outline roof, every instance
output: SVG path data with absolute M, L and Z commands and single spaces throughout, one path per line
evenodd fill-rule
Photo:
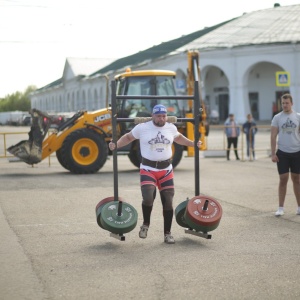
M 74 77 L 81 76 L 85 77 L 99 69 L 105 66 L 115 60 L 115 58 L 76 58 L 70 57 L 68 58 L 67 58 L 65 63 L 64 72 L 65 73 L 67 68 L 71 69 Z M 63 78 L 59 78 L 61 79 L 56 80 L 41 88 L 37 89 L 37 91 L 39 91 L 54 87 L 56 87 L 63 83 Z
M 56 87 L 62 84 L 63 82 L 63 78 L 59 78 L 61 79 L 58 79 L 50 83 L 45 86 L 40 88 L 33 92 L 31 93 L 33 94 L 40 91 L 45 90 L 49 88 L 50 88 Z
M 67 60 L 75 76 L 82 75 L 88 75 L 109 64 L 115 60 L 117 59 L 115 58 L 72 58 L 68 57 Z
M 229 23 L 225 24 L 224 26 L 220 27 L 208 34 L 200 37 L 178 49 L 178 51 L 183 51 L 187 49 L 199 49 L 199 50 L 215 48 L 228 48 L 252 45 L 274 44 L 291 43 L 300 43 L 300 5 L 292 5 L 290 6 L 279 6 L 268 9 L 256 11 L 245 14 Z
M 183 52 L 187 50 L 200 50 L 220 48 L 228 48 L 254 45 L 292 43 L 300 43 L 300 17 L 300 3 L 299 5 L 281 6 L 274 5 L 273 8 L 255 11 L 221 23 L 166 42 L 160 44 L 126 57 L 118 59 L 112 62 L 104 63 L 104 59 L 96 59 L 99 63 L 103 63 L 101 67 L 92 62 L 95 59 L 81 59 L 67 58 L 71 63 L 73 71 L 78 75 L 93 77 L 100 74 L 105 74 L 109 72 L 124 69 L 129 66 L 140 64 L 148 60 L 153 60 L 177 52 Z M 61 78 L 38 90 L 41 90 L 56 86 L 62 83 L 63 79 Z M 95 68 L 88 73 L 88 68 Z
M 90 77 L 94 76 L 98 74 L 103 74 L 113 70 L 118 70 L 127 66 L 135 65 L 143 62 L 147 60 L 152 60 L 166 55 L 172 52 L 198 38 L 205 35 L 230 22 L 235 19 L 233 19 L 226 21 L 213 26 L 209 27 L 203 29 L 170 41 L 159 44 L 161 45 L 154 46 L 145 50 L 139 52 L 135 54 L 119 59 L 115 61 L 94 73 L 91 74 Z

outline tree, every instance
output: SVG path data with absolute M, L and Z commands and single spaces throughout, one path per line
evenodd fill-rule
M 10 95 L 8 95 L 4 98 L 0 99 L 0 112 L 11 111 L 17 111 L 15 110 L 24 111 L 29 111 L 31 107 L 31 103 L 30 101 L 29 94 L 37 89 L 35 86 L 28 86 L 24 93 L 18 91 Z

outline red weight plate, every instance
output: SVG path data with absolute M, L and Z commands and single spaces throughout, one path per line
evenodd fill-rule
M 222 216 L 222 208 L 216 199 L 208 196 L 200 195 L 201 196 L 196 196 L 189 200 L 186 209 L 186 215 L 189 220 L 196 224 L 209 227 L 213 225 L 217 225 L 220 221 Z
M 114 201 L 115 197 L 113 196 L 109 197 L 108 197 L 101 200 L 96 206 L 96 212 L 98 208 L 99 207 L 104 203 L 106 203 L 110 201 Z M 119 197 L 118 199 L 119 201 L 123 201 L 125 200 L 121 197 Z

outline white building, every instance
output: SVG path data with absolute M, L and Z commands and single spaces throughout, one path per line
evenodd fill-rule
M 275 5 L 270 9 L 255 11 L 212 27 L 203 29 L 182 37 L 145 50 L 133 55 L 118 60 L 92 73 L 76 72 L 71 60 L 67 59 L 62 78 L 32 93 L 31 106 L 46 111 L 73 111 L 81 109 L 92 110 L 98 109 L 106 106 L 107 99 L 106 92 L 108 84 L 116 74 L 124 71 L 126 67 L 130 66 L 132 70 L 153 69 L 164 69 L 176 71 L 177 75 L 176 81 L 179 93 L 185 93 L 185 83 L 187 64 L 187 50 L 199 50 L 201 74 L 202 96 L 210 110 L 218 110 L 221 120 L 225 120 L 229 113 L 235 113 L 237 121 L 244 122 L 247 113 L 252 113 L 256 120 L 271 120 L 273 103 L 278 103 L 279 98 L 282 93 L 290 92 L 294 99 L 294 109 L 300 112 L 300 5 L 282 6 Z

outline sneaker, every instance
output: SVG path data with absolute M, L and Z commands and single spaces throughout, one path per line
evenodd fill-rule
M 164 238 L 164 242 L 168 244 L 174 244 L 175 242 L 175 241 L 172 235 L 169 233 L 170 234 L 165 234 Z
M 139 237 L 145 239 L 147 237 L 147 233 L 149 228 L 149 226 L 143 224 L 140 228 L 139 235 Z
M 280 216 L 284 215 L 284 211 L 282 209 L 278 209 L 275 213 L 275 216 Z

